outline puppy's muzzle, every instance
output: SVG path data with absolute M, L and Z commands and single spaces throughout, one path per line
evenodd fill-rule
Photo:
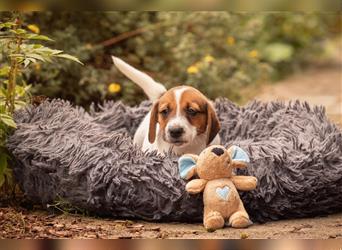
M 184 129 L 182 127 L 176 126 L 178 127 L 173 127 L 169 129 L 169 133 L 171 138 L 174 139 L 179 139 L 184 133 Z

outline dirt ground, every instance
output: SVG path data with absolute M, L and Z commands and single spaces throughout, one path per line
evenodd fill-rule
M 313 238 L 317 239 L 338 238 L 342 239 L 342 213 L 325 217 L 278 221 L 259 225 L 255 224 L 247 229 L 237 229 L 225 228 L 212 233 L 206 232 L 201 224 L 163 223 L 152 223 L 140 221 L 118 220 L 97 218 L 66 214 L 54 215 L 42 210 L 27 210 L 20 207 L 6 207 L 0 208 L 0 238 L 121 238 L 125 239 L 136 238 L 235 238 L 261 238 L 306 239 Z M 264 86 L 256 92 L 256 98 L 265 101 L 277 99 L 286 101 L 292 99 L 306 100 L 311 104 L 325 106 L 329 117 L 336 122 L 342 124 L 342 98 L 341 61 L 328 66 L 317 65 L 275 84 L 269 84 Z
M 0 208 L 0 234 L 1 238 L 9 238 L 13 239 L 32 238 L 36 239 L 49 238 L 63 238 L 94 239 L 98 238 L 107 239 L 131 239 L 148 238 L 152 239 L 175 238 L 208 239 L 208 238 L 217 239 L 259 239 L 257 238 L 268 239 L 282 238 L 291 239 L 329 239 L 342 238 L 342 214 L 332 215 L 326 217 L 280 221 L 263 224 L 255 224 L 247 229 L 240 229 L 224 228 L 212 233 L 207 232 L 201 224 L 165 223 L 152 223 L 141 221 L 102 219 L 75 215 L 61 214 L 50 214 L 45 211 L 29 211 L 22 208 Z

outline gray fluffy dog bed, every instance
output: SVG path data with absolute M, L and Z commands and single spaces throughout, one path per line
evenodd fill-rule
M 145 154 L 132 144 L 132 136 L 139 123 L 150 108 L 150 102 L 145 102 L 137 107 L 128 107 L 119 102 L 107 102 L 102 106 L 87 112 L 62 100 L 54 100 L 35 107 L 31 107 L 17 112 L 15 117 L 18 127 L 13 135 L 9 138 L 8 146 L 15 158 L 14 174 L 27 197 L 33 202 L 47 204 L 59 199 L 63 199 L 78 207 L 99 215 L 127 218 L 140 218 L 148 220 L 181 221 L 200 221 L 202 217 L 202 195 L 191 196 L 184 191 L 185 182 L 179 176 L 176 156 L 161 157 L 153 153 Z M 342 211 L 342 139 L 341 130 L 327 119 L 323 108 L 310 108 L 307 103 L 296 102 L 288 104 L 277 102 L 263 103 L 255 101 L 241 108 L 226 99 L 216 99 L 215 104 L 222 127 L 220 134 L 224 145 L 238 145 L 248 152 L 251 159 L 248 169 L 238 173 L 256 176 L 259 181 L 257 189 L 253 191 L 240 193 L 246 208 L 254 221 L 262 221 L 322 215 Z

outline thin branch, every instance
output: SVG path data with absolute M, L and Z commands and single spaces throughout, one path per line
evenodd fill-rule
M 136 36 L 145 32 L 149 30 L 160 28 L 163 24 L 164 23 L 158 23 L 144 27 L 139 28 L 131 31 L 125 32 L 117 36 L 111 38 L 100 43 L 100 45 L 104 46 L 105 47 L 110 46 L 114 44 L 118 43 L 129 38 Z
M 123 33 L 117 36 L 111 38 L 100 43 L 102 46 L 106 47 L 117 43 L 127 39 L 134 36 L 138 35 L 146 31 L 146 29 L 144 28 L 140 28 L 135 30 Z

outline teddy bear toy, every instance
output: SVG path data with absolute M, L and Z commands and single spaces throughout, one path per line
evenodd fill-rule
M 216 229 L 223 228 L 226 222 L 230 226 L 236 228 L 242 228 L 247 227 L 252 224 L 240 198 L 237 190 L 248 191 L 255 189 L 257 184 L 257 179 L 252 176 L 239 176 L 234 174 L 233 170 L 236 168 L 245 168 L 249 160 L 247 153 L 237 146 L 232 146 L 226 150 L 223 146 L 217 145 L 206 147 L 199 155 L 186 154 L 180 157 L 178 162 L 179 166 L 179 171 L 182 178 L 187 180 L 197 175 L 199 177 L 188 182 L 185 188 L 188 193 L 195 194 L 203 192 L 204 212 L 203 223 L 205 228 L 209 231 L 215 231 Z

